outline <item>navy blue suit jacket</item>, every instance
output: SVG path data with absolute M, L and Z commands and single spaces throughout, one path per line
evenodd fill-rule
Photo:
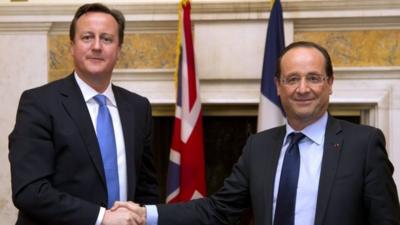
M 17 113 L 15 128 L 9 136 L 9 157 L 11 168 L 13 202 L 19 210 L 17 224 L 47 224 L 94 225 L 97 218 L 100 206 L 106 207 L 107 203 L 107 193 L 103 165 L 95 132 L 85 101 L 73 75 L 46 85 L 41 87 L 25 91 L 21 97 Z M 151 148 L 151 132 L 152 126 L 151 107 L 147 99 L 116 86 L 112 86 L 121 120 L 125 143 L 127 170 L 127 196 L 129 200 L 144 204 L 159 203 L 159 194 Z
M 400 210 L 396 187 L 392 177 L 393 167 L 388 158 L 385 148 L 385 141 L 383 133 L 377 128 L 354 124 L 329 117 L 326 130 L 324 147 L 315 218 L 315 225 L 400 225 Z M 231 175 L 225 180 L 222 188 L 210 197 L 193 201 L 187 204 L 165 205 L 158 205 L 159 217 L 159 225 L 176 225 L 225 224 L 235 224 L 245 208 L 252 208 L 255 225 L 272 225 L 272 215 L 274 183 L 278 160 L 286 131 L 284 126 L 265 131 L 251 136 L 248 140 L 242 155 L 233 168 Z

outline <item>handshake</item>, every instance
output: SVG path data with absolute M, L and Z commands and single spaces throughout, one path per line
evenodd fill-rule
M 146 225 L 146 209 L 145 207 L 141 207 L 140 205 L 133 202 L 115 202 L 112 208 L 106 210 L 101 225 Z

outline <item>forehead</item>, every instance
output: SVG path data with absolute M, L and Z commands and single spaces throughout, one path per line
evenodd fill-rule
M 101 12 L 88 12 L 79 17 L 76 23 L 76 29 L 78 30 L 82 30 L 101 29 L 112 31 L 118 28 L 118 26 L 117 22 L 113 16 L 109 14 Z
M 310 47 L 298 47 L 291 49 L 284 54 L 281 60 L 281 69 L 283 74 L 294 72 L 302 72 L 306 73 L 314 71 L 315 72 L 323 72 L 325 69 L 325 60 L 323 54 L 318 50 L 314 48 Z

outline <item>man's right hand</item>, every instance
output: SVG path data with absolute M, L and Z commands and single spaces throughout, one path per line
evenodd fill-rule
M 144 225 L 145 223 L 145 219 L 143 219 L 143 216 L 140 216 L 136 214 L 132 211 L 122 207 L 121 208 L 115 209 L 111 211 L 112 210 L 106 210 L 103 220 L 101 224 L 102 225 Z

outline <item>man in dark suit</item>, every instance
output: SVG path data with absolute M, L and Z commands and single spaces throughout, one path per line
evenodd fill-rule
M 155 204 L 159 202 L 158 185 L 155 176 L 155 170 L 151 148 L 151 108 L 147 99 L 111 84 L 111 75 L 118 58 L 123 41 L 125 19 L 119 11 L 110 9 L 104 5 L 95 3 L 81 6 L 77 11 L 70 27 L 71 52 L 74 60 L 75 70 L 70 76 L 43 86 L 26 91 L 22 94 L 18 109 L 15 127 L 9 137 L 9 158 L 11 166 L 12 190 L 14 204 L 19 210 L 17 224 L 30 225 L 48 224 L 57 225 L 133 224 L 143 220 L 126 209 L 112 211 L 109 209 L 115 201 L 133 201 L 143 204 Z M 105 100 L 102 106 L 97 98 Z M 104 123 L 104 117 L 108 122 Z
M 296 42 L 288 46 L 280 56 L 275 80 L 279 96 L 287 117 L 287 125 L 267 130 L 249 137 L 242 155 L 236 163 L 230 176 L 225 180 L 222 188 L 210 197 L 174 205 L 158 205 L 155 211 L 154 206 L 138 207 L 129 202 L 117 203 L 112 210 L 124 207 L 138 214 L 147 214 L 148 223 L 161 225 L 234 224 L 246 208 L 252 208 L 255 225 L 359 225 L 363 224 L 400 225 L 400 209 L 396 187 L 392 177 L 393 169 L 386 152 L 384 134 L 378 129 L 367 126 L 354 124 L 333 118 L 327 112 L 328 105 L 334 79 L 331 60 L 327 51 L 319 45 L 309 42 Z M 296 136 L 300 137 L 296 143 L 290 144 Z

